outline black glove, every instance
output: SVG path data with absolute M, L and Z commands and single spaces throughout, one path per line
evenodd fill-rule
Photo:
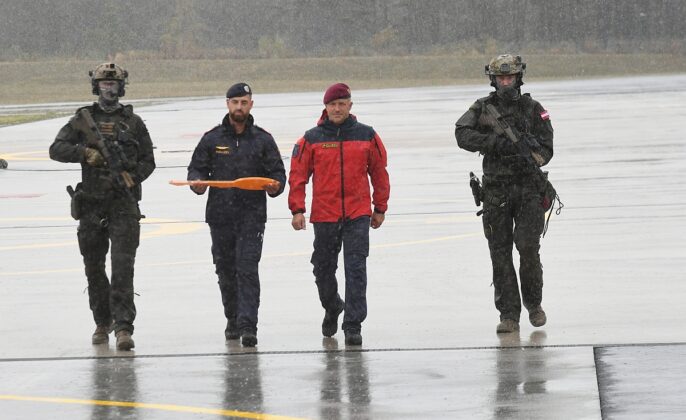
M 541 151 L 541 146 L 536 139 L 536 137 L 530 134 L 526 136 L 525 137 L 526 145 L 527 145 L 531 152 L 538 153 L 542 152 Z

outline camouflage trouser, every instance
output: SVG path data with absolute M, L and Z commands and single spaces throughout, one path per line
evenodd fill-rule
M 314 223 L 314 250 L 311 260 L 321 303 L 325 310 L 332 310 L 340 299 L 336 275 L 338 256 L 342 247 L 344 254 L 345 284 L 345 309 L 342 327 L 344 331 L 360 332 L 361 324 L 367 316 L 367 308 L 366 291 L 367 283 L 366 260 L 369 254 L 369 239 L 370 217 L 364 216 L 351 220 L 334 223 Z
M 506 319 L 519 320 L 521 309 L 520 293 L 512 257 L 513 242 L 520 255 L 519 273 L 521 285 L 521 295 L 526 309 L 532 309 L 541 304 L 543 281 L 539 252 L 540 244 L 540 236 L 543 230 L 545 213 L 541 205 L 540 187 L 533 182 L 501 184 L 489 184 L 484 181 L 484 206 L 483 223 L 485 235 L 488 240 L 492 264 L 495 305 L 499 311 L 501 320 Z
M 88 281 L 89 302 L 96 325 L 107 326 L 115 320 L 115 331 L 126 330 L 133 332 L 133 324 L 136 314 L 133 283 L 135 258 L 140 236 L 140 212 L 136 203 L 129 202 L 109 203 L 105 209 L 103 205 L 85 211 L 79 222 L 78 235 L 79 248 L 84 260 L 86 277 Z M 111 260 L 111 285 L 105 270 L 105 260 L 111 240 L 112 245 Z
M 258 312 L 260 301 L 260 284 L 258 268 L 261 257 L 265 222 L 245 220 L 241 218 L 236 218 L 226 224 L 211 224 L 210 229 L 212 240 L 212 252 L 224 309 L 224 313 L 228 321 L 237 326 L 240 332 L 257 332 Z

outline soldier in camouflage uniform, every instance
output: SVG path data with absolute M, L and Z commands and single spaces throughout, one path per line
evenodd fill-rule
M 521 94 L 522 80 L 526 67 L 519 56 L 507 54 L 495 57 L 485 69 L 495 90 L 488 96 L 477 100 L 456 123 L 455 135 L 460 148 L 483 155 L 483 227 L 488 242 L 492 264 L 495 305 L 500 313 L 500 322 L 497 327 L 498 334 L 518 331 L 521 308 L 520 293 L 512 257 L 513 242 L 520 255 L 519 275 L 521 284 L 521 294 L 532 325 L 538 328 L 546 323 L 546 315 L 541 306 L 543 279 L 539 253 L 540 239 L 544 226 L 545 206 L 543 202 L 547 179 L 539 167 L 548 163 L 553 155 L 553 129 L 547 111 L 528 94 Z M 504 124 L 512 129 L 516 142 L 502 130 Z M 500 124 L 493 114 L 493 108 L 501 117 Z
M 135 254 L 139 243 L 141 214 L 138 203 L 141 198 L 141 184 L 155 169 L 153 146 L 145 124 L 139 116 L 133 113 L 132 106 L 119 104 L 119 98 L 124 96 L 127 72 L 114 63 L 103 63 L 90 73 L 93 94 L 98 95 L 98 102 L 80 109 L 59 132 L 49 150 L 51 159 L 62 162 L 79 162 L 82 169 L 82 182 L 78 184 L 72 200 L 72 215 L 79 220 L 78 233 L 79 248 L 84 261 L 89 293 L 89 301 L 96 326 L 92 339 L 93 344 L 107 344 L 109 331 L 115 330 L 117 349 L 129 350 L 135 346 L 131 336 L 134 329 L 133 324 L 136 314 L 133 283 Z M 108 149 L 104 151 L 86 139 L 81 109 L 89 111 Z M 127 183 L 111 170 L 112 165 L 105 160 L 104 155 L 116 155 L 128 177 Z M 111 260 L 111 284 L 105 270 L 105 259 L 111 242 L 112 247 Z

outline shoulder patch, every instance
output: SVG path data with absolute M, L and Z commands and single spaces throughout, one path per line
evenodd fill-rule
M 296 143 L 293 148 L 291 157 L 294 158 L 298 156 L 300 149 L 300 145 L 297 143 Z
M 543 110 L 540 114 L 540 116 L 542 120 L 549 120 L 550 118 L 549 114 L 547 110 Z

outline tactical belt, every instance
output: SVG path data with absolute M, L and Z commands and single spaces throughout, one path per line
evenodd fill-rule
M 483 183 L 484 187 L 491 186 L 503 186 L 515 184 L 521 184 L 529 182 L 535 182 L 535 174 L 502 175 L 489 175 L 483 174 Z

